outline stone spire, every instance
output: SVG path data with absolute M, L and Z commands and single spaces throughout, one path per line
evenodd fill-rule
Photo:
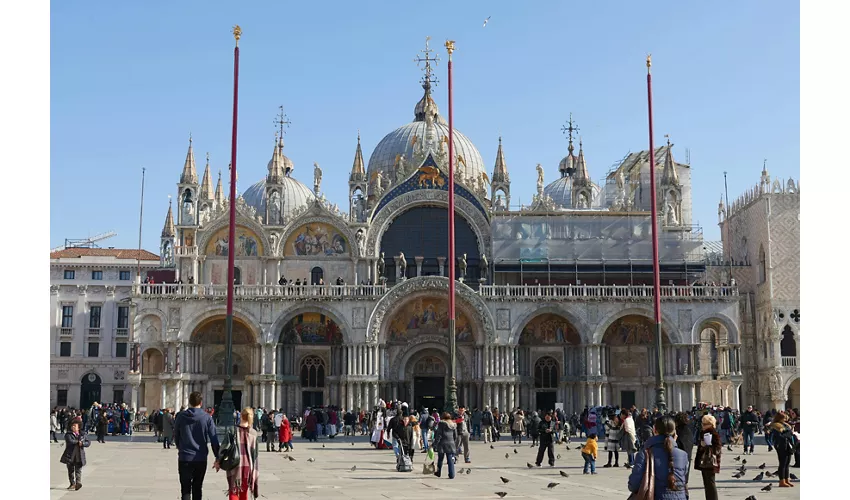
M 191 133 L 190 135 L 189 140 L 189 145 L 180 182 L 184 184 L 197 184 L 198 180 L 198 176 L 196 171 L 194 154 L 193 150 Z
M 218 175 L 218 179 L 216 187 L 215 196 L 215 201 L 219 207 L 223 207 L 225 198 L 224 196 L 221 175 L 221 169 Z
M 211 180 L 210 166 L 209 161 L 209 154 L 207 151 L 206 156 L 206 162 L 205 169 L 200 189 L 200 197 L 202 200 L 206 200 L 213 201 L 213 188 Z
M 508 170 L 504 156 L 501 137 L 499 137 L 499 143 L 493 173 L 492 182 L 510 182 Z
M 350 176 L 350 181 L 355 181 L 362 180 L 365 176 L 365 171 L 360 139 L 360 134 L 359 130 L 358 130 L 356 151 Z
M 176 233 L 173 215 L 172 210 L 172 204 L 169 196 L 169 205 L 163 229 L 161 235 L 164 238 L 175 237 Z
M 282 163 L 282 147 L 283 149 L 282 137 L 279 137 L 276 133 L 272 159 L 268 168 L 267 183 L 272 184 L 279 184 L 283 182 L 284 173 Z
M 679 180 L 675 162 L 674 162 L 672 154 L 672 146 L 670 142 L 669 136 L 667 136 L 667 148 L 665 155 L 662 178 L 661 182 L 665 185 L 679 185 Z
M 580 146 L 578 158 L 576 164 L 576 169 L 573 181 L 575 185 L 586 185 L 591 182 L 585 159 L 583 153 L 583 144 L 580 137 Z

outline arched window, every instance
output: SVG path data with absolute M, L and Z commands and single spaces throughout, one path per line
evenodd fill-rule
M 782 338 L 780 342 L 780 349 L 782 357 L 796 357 L 797 353 L 796 342 L 793 331 L 789 325 L 786 325 L 782 333 Z
M 760 245 L 759 252 L 759 283 L 764 283 L 766 280 L 766 254 L 763 245 Z
M 311 285 L 317 285 L 323 282 L 323 268 L 316 266 L 311 271 Z
M 558 364 L 553 358 L 548 356 L 539 359 L 535 364 L 534 376 L 535 382 L 535 388 L 548 389 L 558 387 L 559 375 Z
M 325 384 L 325 370 L 324 361 L 320 358 L 316 356 L 307 356 L 302 360 L 300 374 L 302 388 L 323 388 Z

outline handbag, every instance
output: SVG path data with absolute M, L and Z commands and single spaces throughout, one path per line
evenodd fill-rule
M 703 447 L 704 450 L 700 458 L 698 465 L 700 470 L 714 470 L 717 465 L 717 457 L 712 451 L 710 447 Z
M 645 450 L 645 467 L 642 479 L 638 491 L 631 493 L 627 500 L 654 500 L 655 479 L 654 466 L 654 460 L 650 450 Z
M 226 471 L 230 471 L 239 466 L 240 460 L 240 454 L 237 435 L 234 431 L 234 429 L 228 429 L 224 437 L 219 453 L 219 464 L 220 468 Z

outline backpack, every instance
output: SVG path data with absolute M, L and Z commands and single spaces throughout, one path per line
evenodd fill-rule
M 487 411 L 483 413 L 482 418 L 482 424 L 486 426 L 490 426 L 493 422 L 493 418 L 492 414 L 488 411 Z

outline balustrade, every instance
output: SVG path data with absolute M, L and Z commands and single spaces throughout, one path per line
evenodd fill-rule
M 781 360 L 782 367 L 797 367 L 797 357 L 795 356 L 783 356 L 782 355 Z

